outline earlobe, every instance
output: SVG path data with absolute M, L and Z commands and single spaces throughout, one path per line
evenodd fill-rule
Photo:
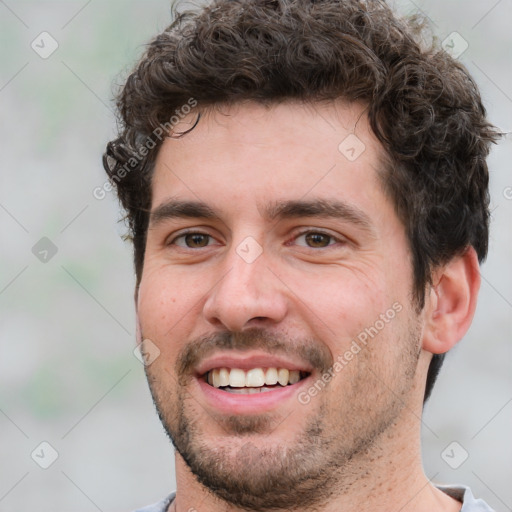
M 142 332 L 140 322 L 138 315 L 138 313 L 136 313 L 136 342 L 137 344 L 141 343 L 142 339 Z
M 142 334 L 138 310 L 138 285 L 135 290 L 134 297 L 135 310 L 136 330 L 136 340 L 137 344 L 141 343 L 142 339 Z
M 469 247 L 463 254 L 452 259 L 445 265 L 434 271 L 433 283 L 427 292 L 425 312 L 425 326 L 423 338 L 423 349 L 434 354 L 444 353 L 451 349 L 465 334 L 471 324 L 474 314 L 481 280 L 477 255 L 473 247 Z

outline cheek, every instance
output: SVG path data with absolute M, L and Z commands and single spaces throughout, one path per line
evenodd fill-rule
M 419 326 L 414 320 L 410 312 L 395 303 L 384 313 L 384 317 L 376 316 L 377 320 L 370 321 L 354 335 L 346 338 L 342 343 L 337 340 L 337 353 L 334 358 L 332 386 L 332 392 L 324 399 L 332 401 L 330 407 L 339 408 L 345 412 L 350 409 L 355 418 L 369 417 L 377 411 L 377 405 L 393 403 L 407 392 L 416 369 L 419 346 L 418 341 L 420 335 Z M 341 396 L 344 404 L 336 406 Z
M 385 314 L 397 300 L 398 290 L 394 290 L 385 277 L 368 268 L 358 267 L 342 267 L 338 266 L 329 271 L 323 271 L 314 275 L 300 274 L 288 275 L 287 281 L 293 284 L 290 287 L 295 297 L 293 301 L 300 310 L 298 316 L 309 317 L 317 327 L 320 338 L 326 340 L 330 338 L 333 352 L 345 351 L 345 345 L 379 320 L 381 314 Z
M 143 274 L 140 285 L 137 304 L 137 311 L 142 333 L 145 337 L 162 343 L 178 335 L 182 335 L 187 325 L 187 318 L 191 318 L 194 307 L 198 300 L 193 291 L 193 287 L 186 286 L 180 279 L 169 275 L 163 268 L 156 271 L 149 270 Z

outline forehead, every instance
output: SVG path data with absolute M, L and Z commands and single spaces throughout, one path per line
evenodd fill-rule
M 285 102 L 268 106 L 250 102 L 228 106 L 222 105 L 201 111 L 201 118 L 192 131 L 180 138 L 167 138 L 160 149 L 156 162 L 152 185 L 152 209 L 172 197 L 203 201 L 215 207 L 237 202 L 238 208 L 255 208 L 264 212 L 271 201 L 297 199 L 312 196 L 318 197 L 341 196 L 348 202 L 357 198 L 371 202 L 376 194 L 382 194 L 378 181 L 378 174 L 384 170 L 386 160 L 384 150 L 371 131 L 363 104 L 332 101 L 320 103 Z M 193 112 L 176 127 L 176 132 L 184 131 L 195 124 L 198 112 Z

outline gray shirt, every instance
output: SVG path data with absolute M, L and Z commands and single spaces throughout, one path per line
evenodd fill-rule
M 436 486 L 441 490 L 453 498 L 463 503 L 460 512 L 496 512 L 481 499 L 475 499 L 470 489 L 465 486 Z M 171 504 L 175 497 L 176 493 L 174 492 L 161 501 L 152 505 L 137 510 L 134 512 L 166 512 L 169 505 Z

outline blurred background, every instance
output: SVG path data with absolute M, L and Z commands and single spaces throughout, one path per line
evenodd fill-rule
M 127 511 L 159 500 L 175 487 L 173 452 L 153 409 L 142 366 L 134 354 L 135 333 L 131 247 L 120 238 L 125 231 L 117 201 L 111 192 L 97 200 L 92 191 L 106 182 L 100 159 L 106 143 L 116 134 L 112 97 L 150 38 L 170 23 L 169 0 L 53 1 L 0 0 L 0 511 Z M 449 354 L 423 421 L 424 462 L 427 476 L 436 482 L 467 484 L 498 511 L 512 510 L 512 392 L 511 361 L 512 309 L 512 203 L 512 138 L 506 137 L 493 150 L 490 160 L 493 222 L 489 257 L 482 270 L 483 280 L 479 306 L 473 326 L 463 342 Z M 422 12 L 430 21 L 443 46 L 467 66 L 481 88 L 491 121 L 504 131 L 512 131 L 511 0 L 402 0 L 395 5 L 403 13 Z

